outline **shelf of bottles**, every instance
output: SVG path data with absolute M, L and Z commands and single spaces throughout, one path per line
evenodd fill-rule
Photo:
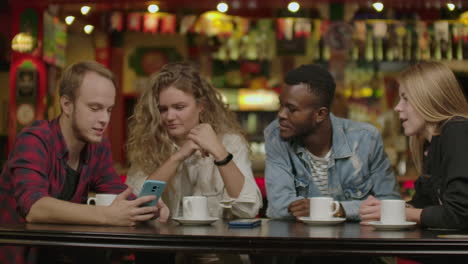
M 310 35 L 318 37 L 312 42 L 313 58 L 318 61 L 329 61 L 331 49 L 345 50 L 348 54 L 348 60 L 353 61 L 377 62 L 384 61 L 410 61 L 433 60 L 463 60 L 468 58 L 468 26 L 460 22 L 447 20 L 433 21 L 419 21 L 375 20 L 360 20 L 350 23 L 338 22 L 334 23 L 320 22 L 328 24 L 324 31 L 323 26 L 315 30 L 320 32 Z M 333 25 L 338 23 L 338 27 Z

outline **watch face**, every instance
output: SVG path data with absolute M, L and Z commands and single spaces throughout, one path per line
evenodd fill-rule
M 18 123 L 22 125 L 26 125 L 30 123 L 34 120 L 35 112 L 34 107 L 30 104 L 22 104 L 18 106 L 17 111 L 17 117 Z

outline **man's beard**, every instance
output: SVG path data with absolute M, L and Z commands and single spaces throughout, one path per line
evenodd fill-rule
M 98 143 L 98 142 L 93 140 L 88 137 L 82 132 L 78 126 L 76 115 L 76 111 L 74 110 L 72 114 L 72 118 L 71 122 L 72 126 L 72 130 L 73 134 L 77 140 L 85 144 L 87 144 Z

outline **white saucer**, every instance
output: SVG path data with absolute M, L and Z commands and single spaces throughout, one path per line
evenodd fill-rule
M 219 219 L 220 218 L 214 217 L 209 217 L 205 219 L 189 219 L 182 217 L 173 217 L 172 219 L 181 224 L 186 225 L 207 225 L 213 223 Z
M 299 217 L 298 219 L 307 224 L 312 225 L 335 225 L 343 222 L 346 221 L 346 218 L 332 217 L 334 218 L 326 219 L 316 219 L 308 217 Z
M 379 230 L 397 230 L 406 229 L 412 227 L 416 225 L 416 222 L 413 222 L 407 221 L 403 223 L 397 224 L 384 224 L 379 221 L 370 221 L 372 222 L 368 222 L 368 224 Z

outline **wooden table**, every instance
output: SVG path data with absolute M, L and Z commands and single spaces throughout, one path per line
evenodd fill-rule
M 111 248 L 146 251 L 241 253 L 304 255 L 387 255 L 468 254 L 468 232 L 440 230 L 424 230 L 417 228 L 411 230 L 397 231 L 376 231 L 373 227 L 361 225 L 357 223 L 346 223 L 334 226 L 309 226 L 299 222 L 272 220 L 263 220 L 262 226 L 251 229 L 233 229 L 228 227 L 226 222 L 220 220 L 210 226 L 181 226 L 173 222 L 166 224 L 146 224 L 133 227 L 113 227 L 70 225 L 32 224 L 13 226 L 0 225 L 0 244 L 39 246 L 69 246 Z M 441 238 L 437 235 L 467 234 L 465 238 Z

